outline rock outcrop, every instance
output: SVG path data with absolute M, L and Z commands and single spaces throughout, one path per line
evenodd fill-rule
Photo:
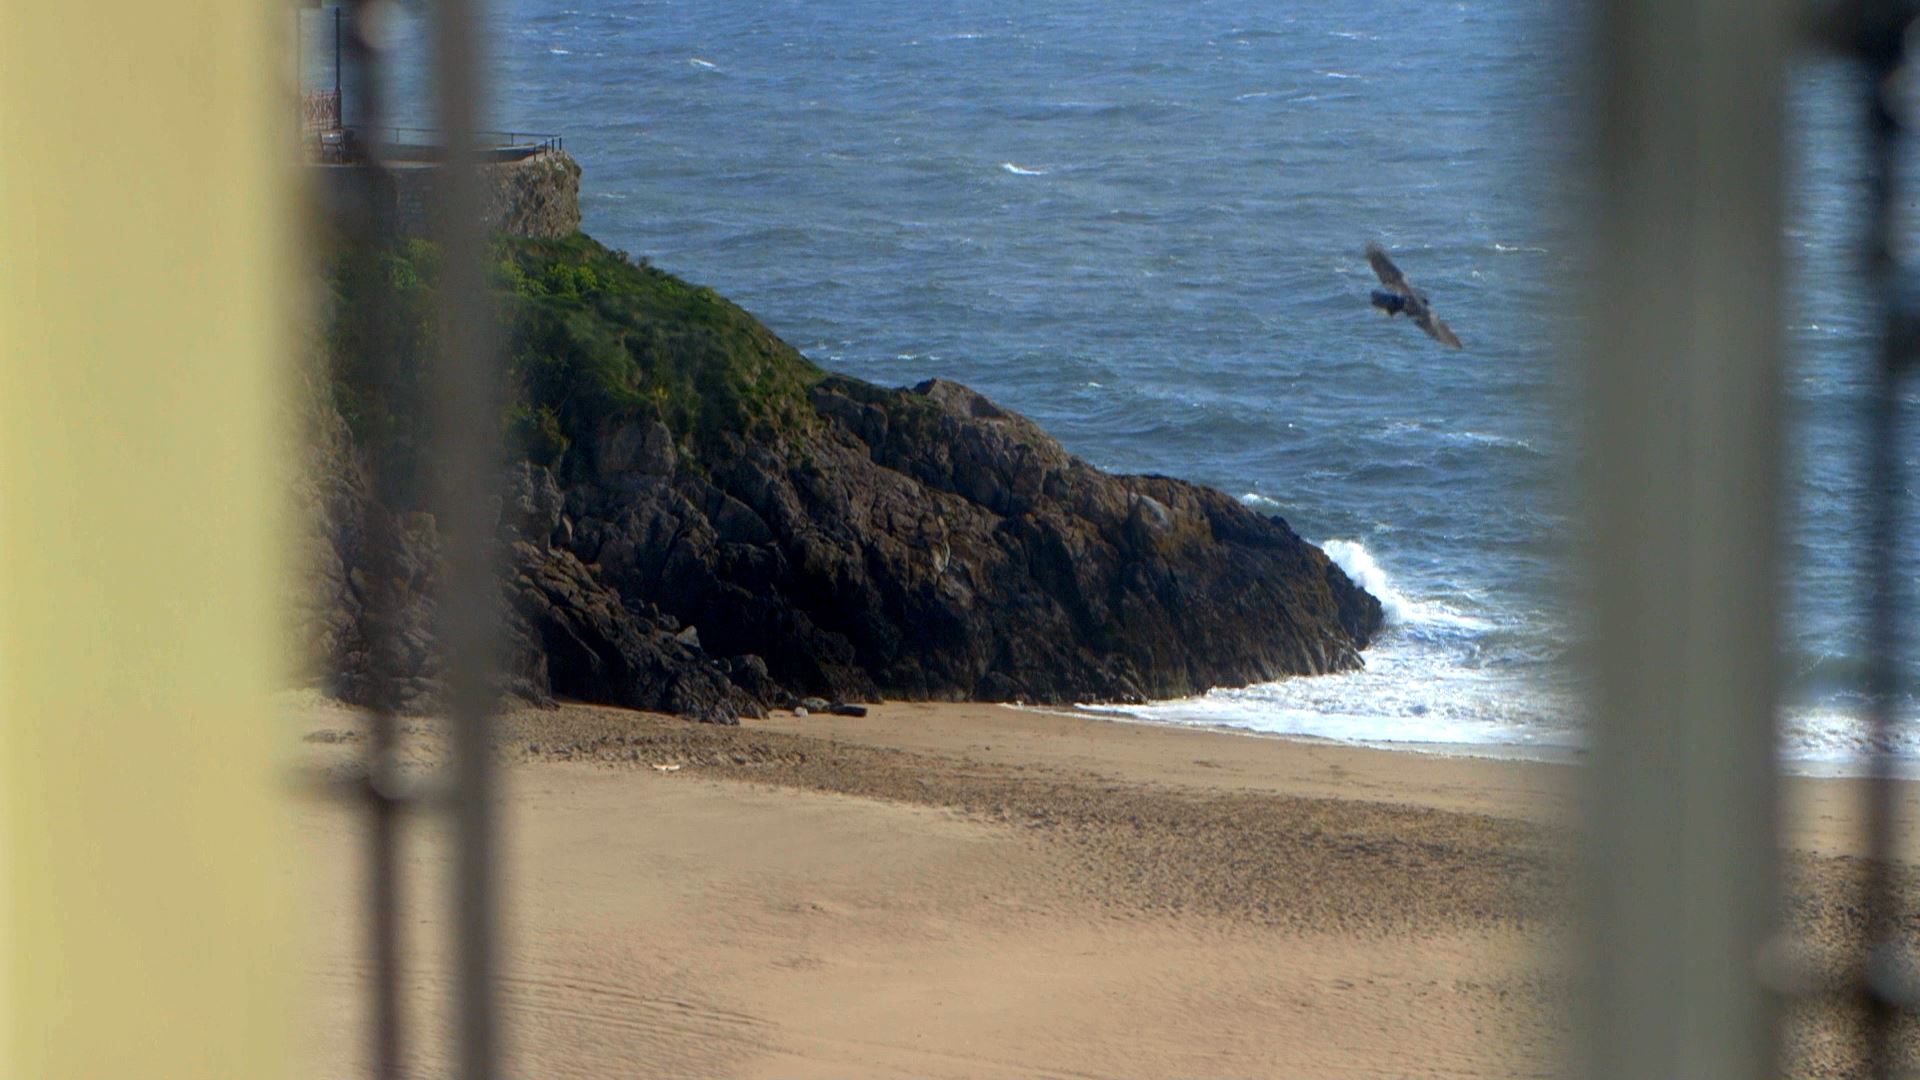
M 488 229 L 508 236 L 534 238 L 562 238 L 576 233 L 580 224 L 579 194 L 581 167 L 565 151 L 549 150 L 485 163 L 479 168 L 481 220 Z M 435 158 L 442 153 L 437 148 L 415 147 L 414 160 L 404 160 L 383 171 L 373 171 L 360 164 L 310 164 L 305 179 L 333 218 L 352 218 L 372 212 L 387 213 L 401 236 L 424 238 L 434 234 L 433 210 L 442 202 L 445 177 Z
M 661 710 L 722 722 L 808 697 L 1130 702 L 1195 693 L 1210 687 L 1351 669 L 1381 622 L 1381 605 L 1279 519 L 1260 516 L 1218 491 L 1163 477 L 1107 475 L 1073 456 L 1031 422 L 962 386 L 937 379 L 904 391 L 819 372 L 730 304 L 590 246 L 587 277 L 528 262 L 516 281 L 561 281 L 571 293 L 559 312 L 576 335 L 585 311 L 618 324 L 633 369 L 618 376 L 654 389 L 612 398 L 603 355 L 594 358 L 599 399 L 582 408 L 579 385 L 522 403 L 523 429 L 544 432 L 514 471 L 499 530 L 513 656 L 506 683 L 524 697 L 557 696 Z M 432 694 L 431 595 L 435 562 L 431 520 L 416 510 L 376 506 L 347 435 L 329 430 L 315 465 L 334 479 L 310 484 L 308 498 L 319 527 L 304 626 L 339 694 L 369 693 L 370 653 L 356 628 L 373 597 L 370 537 L 394 537 L 390 572 L 401 683 L 417 701 Z M 622 273 L 634 275 L 622 304 L 594 293 Z M 658 293 L 692 315 L 646 310 Z M 550 324 L 527 338 L 555 350 Z

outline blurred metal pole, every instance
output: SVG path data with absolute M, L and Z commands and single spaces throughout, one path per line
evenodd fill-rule
M 369 580 L 360 628 L 368 650 L 370 738 L 366 756 L 363 796 L 369 817 L 366 941 L 371 969 L 368 1040 L 372 1075 L 378 1080 L 397 1080 L 403 1072 L 405 1043 L 399 985 L 405 951 L 402 926 L 403 886 L 400 863 L 403 807 L 394 793 L 400 737 L 398 681 L 402 667 L 397 627 L 401 604 L 396 535 L 386 526 L 382 508 L 401 505 L 392 437 L 382 430 L 371 438 L 374 498 L 365 527 Z M 345 231 L 350 249 L 350 272 L 359 278 L 355 293 L 365 300 L 361 310 L 343 313 L 344 318 L 363 320 L 370 408 L 376 416 L 395 410 L 398 369 L 398 322 L 389 285 L 380 278 L 379 256 L 395 242 L 394 215 L 381 194 L 389 183 L 377 146 L 368 144 L 366 160 L 356 175 L 360 188 L 358 201 L 348 208 Z M 353 64 L 356 95 L 364 122 L 376 128 L 384 121 L 387 105 L 382 82 L 384 67 L 372 22 L 379 18 L 370 0 L 353 0 L 351 34 L 345 46 Z M 336 84 L 341 83 L 341 8 L 334 8 Z
M 1589 812 L 1586 1074 L 1623 1080 L 1757 1078 L 1776 1070 L 1775 1004 L 1761 986 L 1754 962 L 1777 917 L 1774 743 L 1781 472 L 1782 261 L 1781 244 L 1783 79 L 1793 10 L 1784 0 L 1622 0 L 1595 11 L 1597 204 L 1589 235 L 1596 259 L 1585 373 L 1593 412 L 1586 430 L 1596 688 Z
M 495 567 L 495 518 L 500 509 L 503 372 L 488 292 L 489 246 L 484 224 L 474 133 L 481 99 L 478 12 L 470 0 L 443 0 L 434 8 L 436 95 L 440 125 L 447 137 L 447 161 L 441 176 L 438 229 L 442 257 L 438 323 L 440 348 L 432 383 L 435 486 L 447 569 L 439 632 L 445 656 L 455 793 L 454 896 L 457 1005 L 458 1077 L 485 1080 L 495 1075 L 499 1048 L 493 1003 L 496 919 L 492 744 L 489 719 L 496 700 L 496 623 L 501 595 Z
M 1898 902 L 1894 876 L 1896 797 L 1890 769 L 1906 649 L 1905 618 L 1907 591 L 1898 568 L 1906 487 L 1903 465 L 1905 434 L 1902 400 L 1913 370 L 1914 318 L 1905 299 L 1897 241 L 1901 138 L 1906 130 L 1900 115 L 1896 77 L 1906 62 L 1906 37 L 1913 18 L 1912 4 L 1897 0 L 1867 0 L 1857 5 L 1854 48 L 1862 70 L 1863 103 L 1869 130 L 1868 212 L 1863 243 L 1866 279 L 1884 323 L 1866 418 L 1868 548 L 1861 599 L 1867 614 L 1864 678 L 1871 743 L 1865 761 L 1867 854 L 1861 900 L 1867 919 L 1854 985 L 1864 1021 L 1864 1056 L 1870 1076 L 1883 1079 L 1895 1075 L 1894 1029 L 1902 1006 L 1894 981 Z

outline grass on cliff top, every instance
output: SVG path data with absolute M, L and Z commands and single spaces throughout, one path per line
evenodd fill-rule
M 526 457 L 570 472 L 584 464 L 568 453 L 610 426 L 630 419 L 659 418 L 691 449 L 711 445 L 727 435 L 774 437 L 816 421 L 806 392 L 824 373 L 747 313 L 708 288 L 698 287 L 577 234 L 561 240 L 499 239 L 493 249 L 493 277 L 511 384 L 504 423 Z M 411 465 L 424 419 L 424 366 L 434 351 L 434 296 L 441 255 L 431 242 L 409 241 L 372 256 L 341 260 L 330 277 L 333 304 L 327 337 L 335 401 L 358 437 L 382 457 Z M 396 362 L 385 394 L 375 391 L 372 356 L 382 305 L 387 305 Z

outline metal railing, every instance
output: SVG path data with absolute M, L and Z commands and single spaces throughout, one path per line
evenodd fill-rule
M 526 146 L 540 150 L 564 150 L 567 140 L 547 131 L 475 131 L 467 136 L 476 148 L 494 148 L 498 146 Z M 354 127 L 363 136 L 369 131 L 379 131 L 393 146 L 449 146 L 449 132 L 439 127 L 383 127 L 379 129 Z
M 408 810 L 442 810 L 451 815 L 454 837 L 452 889 L 456 1075 L 465 1080 L 488 1080 L 498 1073 L 500 1050 L 493 992 L 497 935 L 496 862 L 491 735 L 499 589 L 492 545 L 492 515 L 502 489 L 499 415 L 505 373 L 488 308 L 486 248 L 478 173 L 491 134 L 517 143 L 521 134 L 475 131 L 476 101 L 483 99 L 475 6 L 468 0 L 446 0 L 434 6 L 434 85 L 441 129 L 387 127 L 381 86 L 385 57 L 379 34 L 362 32 L 362 19 L 381 16 L 376 0 L 354 0 L 347 69 L 368 130 L 392 136 L 435 134 L 436 159 L 446 166 L 435 235 L 445 256 L 437 293 L 437 349 L 428 375 L 427 474 L 396 481 L 391 468 L 375 468 L 374 514 L 400 503 L 391 485 L 404 482 L 425 487 L 437 521 L 444 567 L 434 635 L 442 655 L 450 754 L 448 784 L 420 786 L 400 782 L 397 684 L 400 677 L 394 582 L 398 540 L 391 529 L 368 529 L 371 591 L 362 618 L 375 688 L 370 707 L 372 730 L 361 779 L 348 789 L 369 815 L 366 940 L 371 972 L 370 1060 L 375 1078 L 391 1080 L 405 1074 L 407 1045 L 401 998 L 403 895 L 400 831 Z M 389 409 L 398 366 L 396 316 L 377 282 L 366 291 L 374 300 L 350 316 L 362 320 L 371 376 L 367 389 L 376 409 Z M 393 213 L 375 209 L 341 224 L 351 263 L 376 276 L 377 256 L 397 239 Z M 367 157 L 363 180 L 371 191 L 386 180 L 387 156 L 379 152 Z M 526 136 L 540 152 L 561 148 L 559 135 Z M 386 205 L 369 196 L 366 208 Z
M 373 157 L 392 163 L 441 163 L 450 158 L 451 132 L 435 128 L 383 127 L 368 125 L 335 126 L 330 128 L 310 127 L 305 131 L 309 154 L 317 160 L 333 163 L 361 163 Z M 471 133 L 468 138 L 474 160 L 483 163 L 519 161 L 564 151 L 564 139 L 560 134 L 480 131 Z
M 342 126 L 341 93 L 337 90 L 305 91 L 301 97 L 302 131 L 308 134 L 338 129 Z
M 564 150 L 564 138 L 556 133 L 497 131 L 475 131 L 467 134 L 472 146 L 481 149 L 527 149 L 536 152 L 551 152 Z M 383 145 L 395 147 L 420 147 L 440 148 L 451 146 L 451 133 L 448 129 L 409 127 L 379 127 L 372 125 L 353 125 L 349 128 L 364 140 L 370 133 L 380 135 Z

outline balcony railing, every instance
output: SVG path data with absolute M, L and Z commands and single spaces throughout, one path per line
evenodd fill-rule
M 308 134 L 315 137 L 314 152 L 318 160 L 335 163 L 352 163 L 364 161 L 377 145 L 380 160 L 392 163 L 436 163 L 444 160 L 447 141 L 444 129 L 400 127 L 345 127 L 337 125 L 328 129 L 309 129 Z M 505 131 L 479 131 L 472 134 L 472 144 L 477 159 L 482 163 L 518 161 L 544 154 L 564 151 L 564 138 L 560 134 Z
M 339 90 L 305 91 L 301 97 L 302 132 L 313 133 L 334 130 L 341 128 L 341 94 Z

